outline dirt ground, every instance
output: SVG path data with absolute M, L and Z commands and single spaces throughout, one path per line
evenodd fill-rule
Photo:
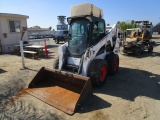
M 155 40 L 154 48 L 154 52 L 150 54 L 145 51 L 141 56 L 137 57 L 133 55 L 126 55 L 120 54 L 120 67 L 118 72 L 116 75 L 108 77 L 107 81 L 103 87 L 94 89 L 93 94 L 81 107 L 75 114 L 71 116 L 37 99 L 30 95 L 26 95 L 19 98 L 15 101 L 12 96 L 15 96 L 22 90 L 27 87 L 30 82 L 36 74 L 40 68 L 44 66 L 47 67 L 52 68 L 54 59 L 57 57 L 57 49 L 59 45 L 55 44 L 51 38 L 48 46 L 50 50 L 49 58 L 40 58 L 35 60 L 29 58 L 25 58 L 26 69 L 22 69 L 21 60 L 20 56 L 12 54 L 4 54 L 0 55 L 0 119 L 16 119 L 31 120 L 40 119 L 71 120 L 83 120 L 81 119 L 90 120 L 160 120 L 160 36 L 154 36 L 153 42 Z

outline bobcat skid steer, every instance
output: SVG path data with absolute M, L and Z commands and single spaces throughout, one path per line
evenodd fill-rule
M 101 87 L 105 82 L 108 74 L 114 74 L 118 71 L 119 63 L 119 59 L 118 55 L 120 41 L 118 37 L 118 28 L 116 24 L 115 24 L 110 32 L 106 34 L 105 22 L 102 16 L 102 10 L 88 3 L 77 5 L 71 7 L 71 16 L 67 20 L 70 27 L 69 30 L 69 41 L 59 47 L 58 50 L 59 57 L 55 60 L 54 65 L 54 69 L 42 68 L 31 82 L 26 92 L 47 103 L 69 114 L 73 114 L 92 92 L 92 86 Z

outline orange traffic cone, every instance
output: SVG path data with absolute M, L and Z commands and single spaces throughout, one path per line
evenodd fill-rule
M 44 47 L 46 55 L 47 58 L 48 56 L 48 51 L 47 48 L 48 50 L 46 43 L 46 39 L 44 39 Z

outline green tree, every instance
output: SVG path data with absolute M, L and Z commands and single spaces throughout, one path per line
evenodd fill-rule
M 121 30 L 126 31 L 126 29 L 134 28 L 134 22 L 132 20 L 131 23 L 130 23 L 123 21 L 121 22 L 119 22 L 118 26 L 119 25 Z

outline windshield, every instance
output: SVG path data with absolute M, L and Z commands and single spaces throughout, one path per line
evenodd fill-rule
M 70 40 L 68 42 L 68 46 L 70 54 L 73 55 L 77 56 L 82 55 L 85 51 L 87 47 L 87 45 L 88 39 L 87 41 L 89 34 L 89 28 L 90 24 L 89 21 L 85 20 L 77 20 L 79 21 L 75 21 L 71 23 L 69 33 L 70 36 Z

